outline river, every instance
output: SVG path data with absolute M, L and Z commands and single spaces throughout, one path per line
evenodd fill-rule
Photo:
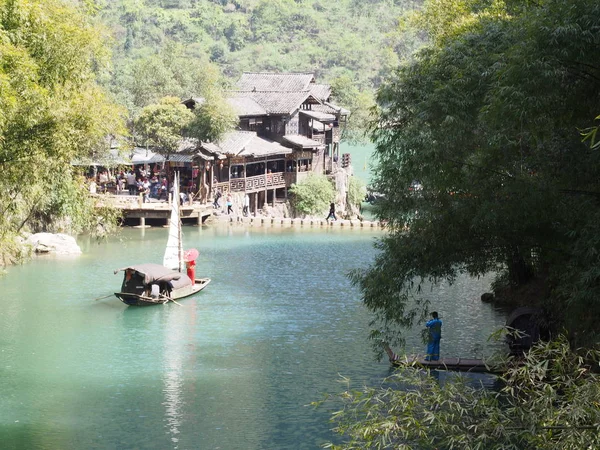
M 124 229 L 118 235 L 100 243 L 88 238 L 78 239 L 84 254 L 71 258 L 39 257 L 22 266 L 10 267 L 0 281 L 2 288 L 1 306 L 0 435 L 1 448 L 32 449 L 316 449 L 333 437 L 328 420 L 331 410 L 306 406 L 324 394 L 344 391 L 340 376 L 349 377 L 352 387 L 375 384 L 390 373 L 389 363 L 375 361 L 367 339 L 369 315 L 346 276 L 347 270 L 368 265 L 375 253 L 371 243 L 382 231 L 268 227 L 247 228 L 223 225 L 213 227 L 184 227 L 184 245 L 200 249 L 196 275 L 212 277 L 212 283 L 198 295 L 165 306 L 127 307 L 114 297 L 93 300 L 119 289 L 122 274 L 114 275 L 113 270 L 135 262 L 161 262 L 167 233 L 166 228 Z M 478 356 L 491 350 L 485 337 L 503 323 L 503 315 L 478 299 L 491 280 L 460 278 L 455 285 L 442 287 L 429 293 L 444 322 L 443 356 Z M 423 351 L 416 330 L 408 341 L 408 352 Z

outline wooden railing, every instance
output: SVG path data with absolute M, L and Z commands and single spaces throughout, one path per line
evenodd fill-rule
M 284 172 L 273 173 L 265 174 L 251 177 L 230 179 L 229 181 L 225 182 L 217 183 L 215 187 L 221 190 L 221 192 L 255 192 L 271 188 L 271 189 L 276 188 L 285 187 L 286 183 L 285 179 Z

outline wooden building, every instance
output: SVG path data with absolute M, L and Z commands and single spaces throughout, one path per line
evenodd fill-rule
M 287 189 L 313 172 L 323 174 L 332 174 L 341 167 L 340 146 L 340 136 L 349 112 L 330 103 L 331 89 L 329 85 L 317 84 L 312 73 L 244 73 L 238 82 L 235 90 L 227 93 L 227 100 L 239 117 L 239 129 L 226 134 L 219 142 L 200 143 L 195 158 L 200 175 L 198 184 L 201 198 L 212 198 L 218 189 L 221 193 L 247 193 L 250 197 L 251 208 L 254 212 L 267 204 L 274 204 L 287 198 Z M 190 110 L 203 102 L 203 98 L 192 98 L 183 102 Z

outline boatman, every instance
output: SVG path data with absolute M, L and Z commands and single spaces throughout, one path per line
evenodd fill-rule
M 435 311 L 431 313 L 432 319 L 427 322 L 426 326 L 429 332 L 429 336 L 427 348 L 427 355 L 425 359 L 427 361 L 435 361 L 439 360 L 442 322 L 438 317 L 438 313 Z

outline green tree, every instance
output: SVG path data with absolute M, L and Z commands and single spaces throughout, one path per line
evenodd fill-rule
M 219 68 L 208 61 L 208 56 L 190 59 L 181 45 L 171 42 L 162 51 L 136 60 L 118 68 L 112 80 L 111 90 L 115 92 L 120 102 L 126 105 L 132 116 L 137 116 L 144 107 L 154 104 L 158 104 L 163 97 L 170 97 L 188 98 L 200 96 L 206 91 L 211 92 L 216 89 L 221 89 L 224 84 Z
M 379 387 L 365 388 L 361 391 L 347 391 L 330 399 L 343 407 L 332 415 L 336 431 L 345 438 L 344 444 L 328 444 L 325 448 L 340 449 L 437 449 L 441 448 L 480 449 L 527 449 L 554 450 L 596 448 L 600 445 L 600 409 L 596 406 L 600 400 L 600 379 L 591 366 L 600 360 L 600 351 L 573 351 L 564 336 L 551 343 L 540 343 L 520 362 L 509 360 L 509 369 L 498 381 L 499 389 L 485 389 L 465 376 L 458 376 L 443 383 L 416 366 L 401 367 Z
M 575 341 L 591 343 L 598 339 L 593 319 L 600 310 L 600 286 L 598 204 L 600 188 L 597 173 L 600 154 L 582 142 L 579 133 L 595 115 L 600 88 L 598 32 L 600 25 L 600 5 L 590 0 L 509 3 L 480 1 L 434 0 L 426 2 L 422 18 L 432 37 L 432 43 L 399 69 L 378 92 L 379 118 L 372 134 L 376 144 L 375 190 L 386 197 L 378 206 L 378 216 L 388 222 L 389 235 L 379 241 L 380 254 L 370 268 L 353 272 L 352 279 L 361 288 L 366 306 L 374 313 L 373 336 L 401 345 L 403 328 L 426 317 L 427 295 L 413 296 L 424 281 L 453 280 L 459 272 L 474 275 L 497 272 L 496 294 L 519 296 L 526 292 L 523 288 L 534 280 L 538 288 L 525 300 L 544 307 L 554 329 L 567 328 Z M 415 180 L 422 182 L 423 190 L 415 192 L 408 189 Z
M 167 158 L 172 154 L 177 152 L 181 144 L 184 132 L 190 124 L 195 115 L 176 97 L 164 97 L 158 104 L 150 105 L 144 108 L 135 123 L 135 129 L 144 140 L 145 144 L 156 148 L 156 150 Z
M 347 198 L 348 204 L 354 207 L 359 207 L 364 200 L 366 195 L 366 187 L 364 183 L 358 178 L 352 175 L 349 179 Z
M 343 137 L 345 141 L 352 143 L 364 143 L 369 141 L 368 130 L 368 125 L 373 119 L 372 113 L 375 107 L 375 100 L 372 92 L 366 91 L 361 92 L 349 73 L 345 73 L 331 80 L 332 95 L 336 104 L 342 106 L 350 111 L 347 127 L 343 130 L 344 134 Z
M 226 132 L 233 130 L 238 123 L 239 119 L 232 107 L 228 104 L 221 94 L 215 91 L 207 95 L 203 100 L 201 104 L 194 109 L 194 116 L 186 131 L 188 136 L 192 137 L 205 142 L 215 142 L 220 140 Z
M 323 214 L 327 211 L 330 204 L 335 198 L 335 189 L 332 183 L 328 180 L 326 176 L 310 173 L 306 178 L 292 185 L 290 189 L 292 196 L 291 203 L 296 212 L 303 215 L 312 215 Z
M 12 252 L 14 235 L 24 230 L 53 229 L 53 224 L 43 221 L 33 222 L 36 217 L 54 217 L 53 221 L 66 218 L 64 231 L 79 232 L 92 214 L 92 208 L 78 195 L 71 195 L 80 188 L 72 178 L 71 160 L 89 155 L 109 135 L 123 134 L 123 111 L 111 102 L 106 94 L 95 82 L 106 65 L 108 54 L 103 44 L 104 30 L 95 26 L 90 17 L 64 2 L 56 0 L 1 0 L 0 5 L 0 139 L 0 192 L 0 253 Z

